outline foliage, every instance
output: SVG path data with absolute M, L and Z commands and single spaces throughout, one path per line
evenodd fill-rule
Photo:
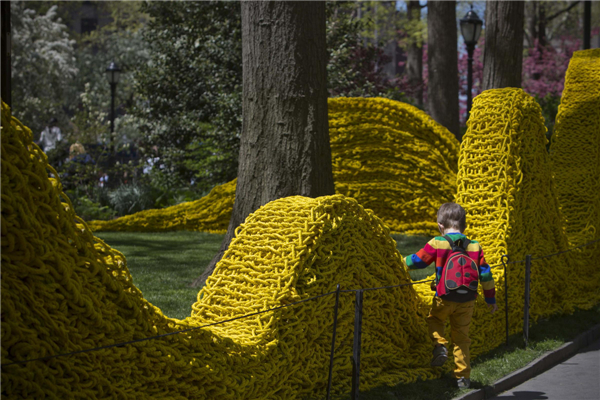
M 177 186 L 190 184 L 199 191 L 206 191 L 216 184 L 233 179 L 237 173 L 237 158 L 241 128 L 241 95 L 242 73 L 241 50 L 241 10 L 238 2 L 145 2 L 143 8 L 152 18 L 143 36 L 150 46 L 151 62 L 137 71 L 138 91 L 145 101 L 136 108 L 136 115 L 144 121 L 141 129 L 145 137 L 143 144 L 145 151 L 155 148 L 159 161 L 157 174 L 165 173 L 175 177 L 174 183 L 165 178 L 165 184 Z
M 135 183 L 127 183 L 119 186 L 110 192 L 109 195 L 110 203 L 119 216 L 127 215 L 130 214 L 147 209 L 153 206 L 153 202 L 149 195 L 150 191 L 148 187 Z
M 351 9 L 355 10 L 357 16 L 361 22 L 361 28 L 359 33 L 364 42 L 369 42 L 378 47 L 398 39 L 398 32 L 405 24 L 401 14 L 397 9 L 396 2 L 390 1 L 353 1 L 349 3 Z
M 75 41 L 70 38 L 66 27 L 57 16 L 57 6 L 53 6 L 41 15 L 28 8 L 24 2 L 11 2 L 11 28 L 12 50 L 11 60 L 13 113 L 17 118 L 26 121 L 36 135 L 46 126 L 51 118 L 55 117 L 64 124 L 68 119 L 67 107 L 74 102 L 76 94 L 67 83 L 79 73 L 75 57 Z
M 572 56 L 573 52 L 580 49 L 580 40 L 565 36 L 559 38 L 559 43 L 555 46 L 550 45 L 542 46 L 536 41 L 534 47 L 527 49 L 523 62 L 523 88 L 529 93 L 534 96 L 541 106 L 546 125 L 548 129 L 548 137 L 552 134 L 558 107 L 564 86 L 564 80 L 567 69 Z
M 107 220 L 116 216 L 116 212 L 107 205 L 102 205 L 100 201 L 95 201 L 77 188 L 66 192 L 69 197 L 78 215 L 83 219 L 87 221 L 96 220 Z
M 78 42 L 77 64 L 80 72 L 77 80 L 73 83 L 79 94 L 79 106 L 72 117 L 73 138 L 83 143 L 96 143 L 111 144 L 118 148 L 131 143 L 137 144 L 139 140 L 138 120 L 126 114 L 136 103 L 134 72 L 141 66 L 147 65 L 149 56 L 147 46 L 140 29 L 149 17 L 143 13 L 139 2 L 97 2 L 98 14 L 107 16 L 108 23 L 91 32 L 77 36 Z M 111 138 L 108 121 L 111 101 L 110 85 L 107 81 L 105 70 L 113 60 L 122 69 L 115 93 L 115 133 Z
M 385 53 L 380 45 L 366 42 L 361 34 L 372 22 L 368 19 L 358 18 L 356 2 L 327 2 L 327 43 L 329 58 L 327 70 L 328 76 L 328 89 L 330 97 L 385 97 L 395 100 L 407 101 L 405 95 L 398 87 L 398 82 L 394 79 L 390 79 L 386 76 L 382 66 L 390 62 L 390 58 Z M 389 7 L 381 7 L 380 10 L 385 10 Z
M 227 182 L 236 177 L 241 127 L 242 80 L 241 19 L 239 2 L 184 2 L 178 3 L 146 2 L 143 9 L 153 18 L 143 34 L 151 49 L 151 62 L 137 73 L 138 89 L 144 100 L 136 109 L 136 116 L 143 120 L 144 150 L 149 154 L 154 147 L 159 160 L 155 168 L 155 179 L 162 180 L 161 184 L 170 187 L 190 185 L 198 192 L 205 192 L 219 183 Z M 380 66 L 388 61 L 379 46 L 363 43 L 360 34 L 366 22 L 357 19 L 353 2 L 330 2 L 327 6 L 327 38 L 330 57 L 328 67 L 328 88 L 331 96 L 382 96 L 398 99 L 403 98 L 393 81 L 388 80 Z

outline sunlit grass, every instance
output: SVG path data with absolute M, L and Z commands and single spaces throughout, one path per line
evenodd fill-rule
M 179 232 L 149 233 L 127 232 L 99 232 L 95 234 L 111 246 L 124 254 L 135 285 L 141 290 L 145 298 L 160 309 L 167 316 L 181 319 L 191 315 L 191 306 L 196 300 L 199 288 L 193 288 L 189 286 L 195 278 L 201 275 L 207 265 L 219 249 L 223 235 L 198 232 L 177 231 Z

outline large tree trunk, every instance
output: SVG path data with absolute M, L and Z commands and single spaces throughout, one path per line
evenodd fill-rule
M 2 72 L 1 79 L 1 98 L 7 105 L 11 106 L 11 30 L 10 7 L 10 1 L 1 1 L 1 68 Z
M 523 50 L 524 24 L 524 1 L 491 1 L 486 4 L 486 22 L 483 77 L 482 90 L 494 88 L 515 87 L 521 87 L 521 81 Z
M 423 52 L 421 33 L 419 24 L 420 22 L 421 7 L 418 0 L 411 0 L 407 2 L 407 12 L 409 24 L 409 41 L 407 49 L 407 76 L 411 95 L 419 107 L 423 107 L 423 81 L 422 72 L 423 68 L 422 64 Z
M 428 110 L 433 119 L 444 126 L 458 138 L 460 134 L 459 123 L 459 97 L 457 43 L 456 1 L 428 1 L 428 70 L 429 74 L 428 91 Z
M 195 281 L 194 285 L 202 284 L 211 273 L 227 248 L 236 228 L 245 220 L 248 215 L 270 201 L 293 195 L 300 195 L 312 197 L 334 194 L 331 157 L 328 128 L 326 66 L 327 59 L 326 37 L 325 2 L 243 1 L 241 5 L 242 9 L 243 103 L 243 118 L 236 197 L 231 220 L 220 250 L 200 278 Z

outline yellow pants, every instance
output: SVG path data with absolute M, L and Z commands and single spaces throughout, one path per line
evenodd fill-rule
M 451 332 L 451 336 L 454 347 L 454 359 L 455 365 L 454 374 L 456 378 L 470 378 L 471 367 L 470 362 L 469 348 L 471 341 L 468 334 L 475 301 L 460 303 L 444 300 L 436 296 L 433 300 L 432 308 L 427 319 L 430 337 L 435 345 L 441 344 L 447 347 L 448 342 L 444 336 L 445 322 L 450 317 Z

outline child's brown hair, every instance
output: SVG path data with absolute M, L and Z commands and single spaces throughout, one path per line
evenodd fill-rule
M 461 232 L 465 231 L 466 225 L 466 212 L 463 207 L 456 203 L 443 203 L 440 207 L 437 213 L 437 222 L 442 225 L 446 228 L 450 228 L 457 229 Z

